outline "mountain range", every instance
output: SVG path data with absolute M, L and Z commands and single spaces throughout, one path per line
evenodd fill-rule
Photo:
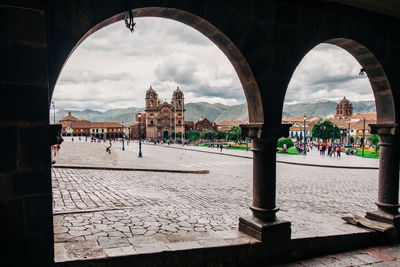
M 197 103 L 189 103 L 185 105 L 185 121 L 197 121 L 202 115 L 211 121 L 217 122 L 224 120 L 237 120 L 248 121 L 247 104 L 234 105 L 232 106 L 220 104 L 212 104 L 204 102 Z M 132 123 L 134 120 L 134 114 L 145 109 L 144 108 L 130 107 L 129 108 L 119 109 L 113 109 L 102 112 L 88 109 L 84 110 L 60 110 L 56 112 L 56 121 L 57 121 L 64 117 L 71 111 L 72 115 L 82 120 L 83 119 L 91 121 L 111 121 Z M 326 117 L 335 113 L 337 102 L 326 100 L 319 100 L 321 101 L 299 103 L 295 104 L 285 104 L 283 108 L 283 117 L 310 115 L 322 117 Z M 376 112 L 374 101 L 352 101 L 354 113 Z M 50 121 L 53 122 L 53 111 L 50 114 Z

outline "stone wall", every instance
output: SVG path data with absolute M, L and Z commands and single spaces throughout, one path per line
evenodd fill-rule
M 249 122 L 264 122 L 273 128 L 281 123 L 282 108 L 287 86 L 296 67 L 307 52 L 320 43 L 326 42 L 340 46 L 350 52 L 366 70 L 372 85 L 377 103 L 378 123 L 397 123 L 400 113 L 400 68 L 398 62 L 400 55 L 400 36 L 395 31 L 400 28 L 400 22 L 395 18 L 329 2 L 305 1 L 191 1 L 181 0 L 171 1 L 155 0 L 151 2 L 140 0 L 91 1 L 87 0 L 55 1 L 34 0 L 30 1 L 5 1 L 0 2 L 1 21 L 0 32 L 0 71 L 1 102 L 0 109 L 0 137 L 3 141 L 0 157 L 0 241 L 3 245 L 0 254 L 3 266 L 49 266 L 53 259 L 53 252 L 50 147 L 55 134 L 49 125 L 49 103 L 56 81 L 65 62 L 76 47 L 89 35 L 102 27 L 122 19 L 124 10 L 132 8 L 135 16 L 154 16 L 174 19 L 193 27 L 204 34 L 224 52 L 236 70 L 245 92 L 249 110 Z

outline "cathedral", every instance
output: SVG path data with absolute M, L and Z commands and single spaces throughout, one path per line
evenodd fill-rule
M 146 108 L 141 120 L 145 127 L 146 138 L 166 138 L 171 137 L 171 133 L 175 132 L 184 134 L 185 131 L 184 126 L 184 94 L 178 87 L 173 93 L 171 104 L 159 99 L 155 90 L 151 87 L 146 91 L 145 104 Z

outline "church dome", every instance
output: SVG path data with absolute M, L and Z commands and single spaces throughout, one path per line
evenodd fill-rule
M 353 112 L 353 107 L 350 101 L 345 98 L 347 97 L 345 97 L 337 104 L 335 117 L 339 117 L 339 118 L 343 117 L 347 117 L 352 116 Z
M 153 89 L 151 85 L 150 87 L 146 92 L 146 97 L 148 97 L 153 98 L 158 96 L 158 95 L 154 89 Z
M 66 116 L 63 118 L 59 120 L 59 122 L 70 121 L 77 121 L 79 120 L 75 117 L 71 115 L 71 111 L 69 111 L 67 116 Z
M 182 93 L 182 92 L 179 87 L 178 85 L 177 88 L 174 92 L 175 93 Z
M 350 101 L 345 98 L 347 97 L 344 97 L 339 103 L 339 105 L 346 104 L 350 104 Z

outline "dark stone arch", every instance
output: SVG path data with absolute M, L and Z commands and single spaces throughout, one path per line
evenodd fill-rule
M 220 30 L 205 19 L 192 13 L 177 8 L 159 7 L 141 7 L 132 9 L 134 17 L 159 17 L 171 19 L 185 24 L 199 31 L 212 41 L 227 57 L 233 66 L 238 76 L 244 90 L 248 109 L 249 118 L 249 122 L 264 122 L 263 106 L 259 88 L 249 64 L 244 56 L 237 46 Z M 86 28 L 91 28 L 78 39 L 72 48 L 62 47 L 62 55 L 54 56 L 55 61 L 52 69 L 49 70 L 50 74 L 50 95 L 52 95 L 56 81 L 61 71 L 64 64 L 76 48 L 90 35 L 104 27 L 111 24 L 124 19 L 125 11 L 109 17 L 102 17 L 100 22 L 96 24 L 88 17 L 89 21 L 85 21 L 82 25 Z
M 349 52 L 359 63 L 366 72 L 373 91 L 375 100 L 377 113 L 377 123 L 386 124 L 394 124 L 396 115 L 395 104 L 392 89 L 388 77 L 387 77 L 383 67 L 379 61 L 371 51 L 360 43 L 348 38 L 332 38 L 320 43 L 325 43 L 335 45 Z M 303 56 L 297 66 L 301 65 L 301 61 L 308 52 L 312 50 L 315 46 L 304 53 L 302 53 Z M 295 70 L 293 72 L 294 75 Z
M 398 123 L 400 116 L 399 88 L 400 84 L 400 77 L 396 72 L 397 67 L 394 59 L 400 57 L 400 51 L 396 45 L 399 37 L 393 34 L 392 28 L 400 27 L 399 21 L 389 19 L 373 13 L 361 13 L 356 9 L 331 3 L 324 5 L 310 5 L 301 10 L 303 20 L 291 19 L 286 26 L 274 25 L 276 35 L 275 39 L 281 39 L 285 41 L 280 49 L 285 53 L 280 53 L 281 59 L 285 64 L 280 63 L 278 58 L 271 57 L 271 64 L 274 64 L 275 69 L 270 76 L 272 80 L 266 82 L 267 86 L 273 86 L 279 88 L 274 93 L 277 104 L 274 104 L 274 109 L 267 107 L 264 102 L 264 121 L 281 121 L 283 104 L 287 88 L 293 74 L 305 55 L 317 45 L 323 43 L 327 43 L 339 46 L 351 54 L 367 72 L 373 91 L 377 108 L 378 123 Z M 265 98 L 263 91 L 266 86 L 257 77 L 258 68 L 253 68 L 263 99 Z M 287 5 L 288 12 L 298 12 L 295 5 Z M 389 20 L 392 27 L 387 27 Z M 267 40 L 268 43 L 275 40 Z
M 377 113 L 377 124 L 395 124 L 395 106 L 391 86 L 384 70 L 381 64 L 372 52 L 368 48 L 353 40 L 345 38 L 333 38 L 324 42 L 326 43 L 335 45 L 344 49 L 352 55 L 360 64 L 366 72 L 374 94 Z

